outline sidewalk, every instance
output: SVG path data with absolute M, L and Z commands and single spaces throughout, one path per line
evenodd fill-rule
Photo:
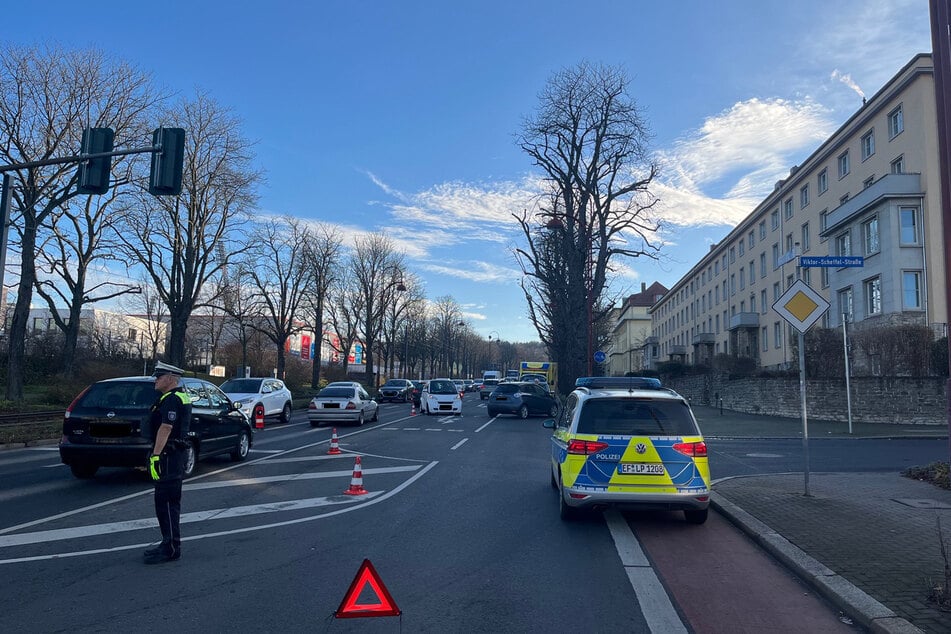
M 717 510 L 859 624 L 875 632 L 951 632 L 951 612 L 941 611 L 927 599 L 932 585 L 944 582 L 944 562 L 940 552 L 937 523 L 940 518 L 945 541 L 951 549 L 951 491 L 891 473 L 810 473 L 810 497 L 805 497 L 803 473 L 727 478 L 713 483 L 712 505 Z M 693 408 L 705 437 L 802 438 L 801 420 L 744 414 L 700 406 Z M 853 424 L 853 437 L 948 437 L 948 426 Z M 847 423 L 809 420 L 809 437 L 849 437 Z

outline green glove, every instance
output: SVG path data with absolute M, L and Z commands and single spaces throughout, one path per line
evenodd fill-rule
M 159 481 L 161 476 L 160 463 L 159 465 L 160 455 L 151 455 L 149 459 L 149 469 L 150 475 L 153 481 Z

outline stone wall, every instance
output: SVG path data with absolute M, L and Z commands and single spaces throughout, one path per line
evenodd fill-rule
M 852 417 L 853 422 L 944 424 L 948 421 L 947 402 L 947 379 L 936 377 L 921 378 L 899 377 L 863 377 L 850 380 Z M 716 406 L 714 397 L 718 394 L 723 400 L 723 407 L 729 410 L 797 418 L 801 417 L 799 378 L 746 378 L 730 380 L 726 375 L 708 374 L 664 380 L 664 384 L 690 399 L 691 403 Z M 806 380 L 807 412 L 811 420 L 848 421 L 848 407 L 844 380 Z

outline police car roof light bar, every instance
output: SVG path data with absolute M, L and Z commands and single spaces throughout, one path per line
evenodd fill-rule
M 585 387 L 591 389 L 626 389 L 630 390 L 639 389 L 662 389 L 661 382 L 658 378 L 650 377 L 579 377 L 575 383 L 575 387 Z

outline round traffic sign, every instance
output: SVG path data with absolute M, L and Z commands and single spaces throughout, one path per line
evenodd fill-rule
M 602 351 L 598 351 L 594 353 L 593 357 L 595 362 L 598 363 L 604 363 L 606 359 L 606 354 Z

